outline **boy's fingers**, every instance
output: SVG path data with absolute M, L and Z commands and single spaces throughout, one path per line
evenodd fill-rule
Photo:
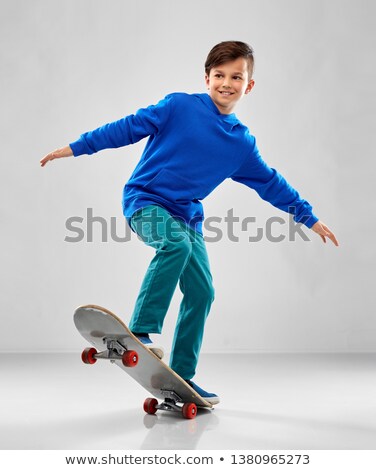
M 339 244 L 334 234 L 332 233 L 330 233 L 329 237 L 331 240 L 335 245 L 335 246 L 339 246 Z
M 339 246 L 339 244 L 334 234 L 326 227 L 325 226 L 326 236 L 336 245 L 334 246 Z
M 45 164 L 49 161 L 49 158 L 50 160 L 49 155 L 48 155 L 41 160 L 40 161 L 42 167 L 46 165 Z
M 56 158 L 57 158 L 57 156 L 55 152 L 52 152 L 44 157 L 40 162 L 42 167 L 46 165 L 46 163 Z
M 321 222 L 320 222 L 315 226 L 314 231 L 319 234 L 325 244 L 326 242 L 326 237 L 330 239 L 333 243 L 335 246 L 339 246 L 339 244 L 335 236 L 327 226 Z

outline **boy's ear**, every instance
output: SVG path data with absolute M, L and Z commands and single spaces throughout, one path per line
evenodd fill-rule
M 245 94 L 249 94 L 251 91 L 255 83 L 253 79 L 251 80 L 250 80 L 245 91 Z
M 208 88 L 209 86 L 209 77 L 206 73 L 205 75 L 205 83 Z

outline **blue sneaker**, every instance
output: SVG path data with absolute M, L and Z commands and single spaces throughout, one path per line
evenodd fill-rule
M 191 380 L 186 380 L 186 381 L 200 396 L 213 405 L 218 404 L 220 401 L 219 397 L 216 394 L 207 392 L 201 388 Z
M 133 333 L 140 342 L 141 342 L 149 349 L 160 359 L 162 359 L 164 355 L 164 351 L 162 347 L 154 344 L 151 339 L 150 340 L 149 334 L 139 334 Z

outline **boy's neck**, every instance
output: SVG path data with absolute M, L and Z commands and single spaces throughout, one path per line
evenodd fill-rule
M 216 108 L 221 115 L 229 115 L 234 114 L 235 106 L 236 105 L 229 107 L 223 107 L 216 103 L 216 102 L 209 93 L 208 95 Z

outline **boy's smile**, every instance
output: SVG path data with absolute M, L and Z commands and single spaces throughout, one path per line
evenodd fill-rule
M 206 84 L 208 88 L 210 96 L 217 107 L 222 114 L 231 114 L 237 103 L 244 95 L 249 93 L 254 85 L 254 81 L 249 78 L 248 64 L 245 58 L 239 58 L 233 61 L 224 63 L 215 67 L 210 70 L 209 77 L 207 74 L 205 77 Z

